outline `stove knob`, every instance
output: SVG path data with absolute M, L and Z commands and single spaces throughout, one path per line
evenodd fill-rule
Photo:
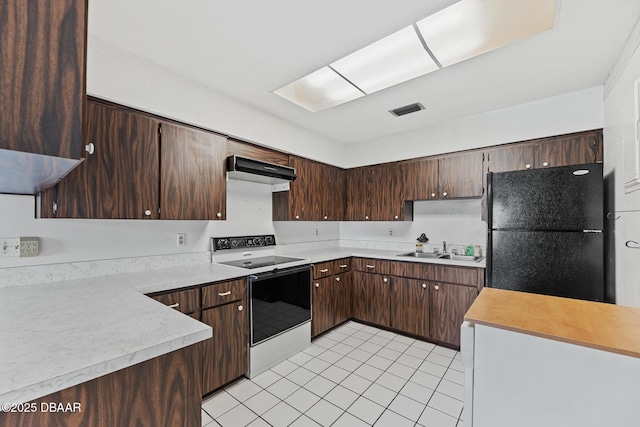
M 273 236 L 265 236 L 265 241 L 266 245 L 272 245 L 274 244 L 274 240 Z
M 258 238 L 254 238 L 252 242 L 255 245 L 259 246 L 260 244 L 260 239 Z

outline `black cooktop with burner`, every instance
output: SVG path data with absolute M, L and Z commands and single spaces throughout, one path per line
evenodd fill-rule
M 260 257 L 248 259 L 242 259 L 226 262 L 219 263 L 226 265 L 251 269 L 269 266 L 273 266 L 302 260 L 303 259 L 280 256 L 267 256 L 265 257 Z

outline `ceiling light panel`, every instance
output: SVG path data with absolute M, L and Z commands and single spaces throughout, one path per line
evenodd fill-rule
M 417 23 L 420 32 L 427 45 L 439 62 L 444 66 L 450 65 L 515 42 L 539 33 L 552 29 L 554 21 L 555 0 L 461 0 L 456 3 L 423 19 Z
M 438 67 L 424 48 L 413 27 L 410 26 L 351 54 L 329 65 L 364 92 L 369 94 L 423 75 L 438 69 Z
M 312 112 L 316 112 L 333 107 L 363 96 L 364 94 L 334 71 L 328 67 L 327 66 L 275 91 L 274 93 Z

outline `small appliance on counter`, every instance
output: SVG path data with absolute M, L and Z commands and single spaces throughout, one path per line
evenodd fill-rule
M 602 164 L 587 164 L 571 166 L 488 174 L 488 231 L 486 280 L 489 287 L 596 301 L 604 301 L 603 206 L 603 187 Z
M 309 260 L 275 255 L 274 247 L 276 243 L 274 234 L 254 236 L 211 238 L 212 262 L 251 270 L 247 276 L 249 308 L 248 312 L 249 330 L 248 342 L 249 348 L 249 379 L 256 376 L 309 346 L 311 338 L 311 265 Z

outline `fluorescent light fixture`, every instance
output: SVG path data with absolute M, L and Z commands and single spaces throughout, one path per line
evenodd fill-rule
M 442 66 L 448 66 L 551 29 L 554 22 L 555 0 L 460 0 L 460 1 L 417 22 L 417 26 L 426 44 Z
M 409 26 L 364 48 L 357 51 L 329 65 L 352 83 L 366 93 L 369 94 L 418 77 L 438 69 L 438 67 L 424 48 L 413 27 Z
M 329 67 L 324 67 L 298 80 L 275 91 L 274 93 L 312 112 L 316 112 L 333 107 L 365 95 Z

